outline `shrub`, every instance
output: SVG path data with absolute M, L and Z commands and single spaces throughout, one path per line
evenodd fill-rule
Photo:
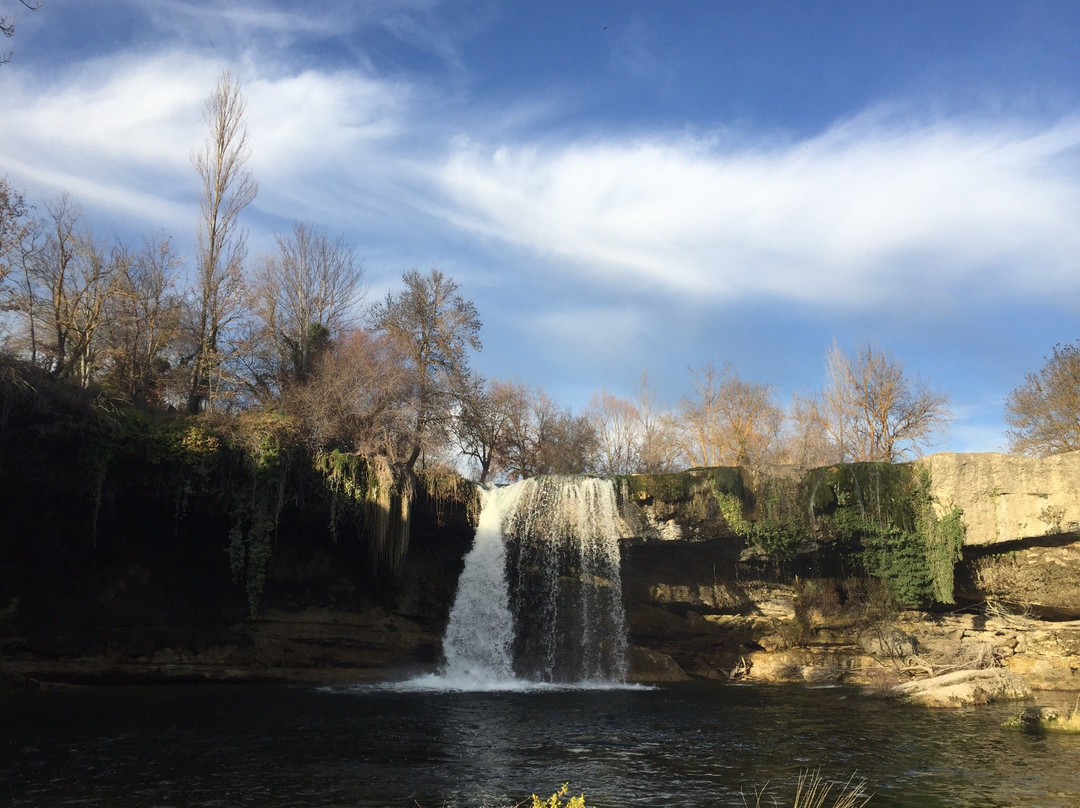
M 568 791 L 568 783 L 564 783 L 560 788 L 546 800 L 541 800 L 537 795 L 533 794 L 531 798 L 531 808 L 586 808 L 584 794 L 569 798 L 566 802 L 562 802 Z

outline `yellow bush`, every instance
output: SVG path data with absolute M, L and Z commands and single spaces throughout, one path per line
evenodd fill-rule
M 533 794 L 531 808 L 586 808 L 584 794 L 572 798 L 563 803 L 563 799 L 566 795 L 568 791 L 568 783 L 564 783 L 558 791 L 553 794 L 546 800 L 541 800 L 537 795 Z

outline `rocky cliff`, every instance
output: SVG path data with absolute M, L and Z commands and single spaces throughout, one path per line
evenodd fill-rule
M 1001 666 L 1023 675 L 1034 687 L 1080 689 L 1080 534 L 1080 453 L 1039 459 L 992 454 L 938 454 L 901 467 L 864 464 L 798 472 L 791 469 L 701 469 L 670 477 L 637 476 L 621 480 L 627 534 L 623 576 L 634 642 L 651 654 L 671 657 L 657 676 L 672 677 L 679 668 L 692 676 L 877 681 L 970 667 Z
M 477 512 L 474 487 L 450 474 L 408 480 L 364 458 L 336 455 L 313 458 L 290 448 L 281 424 L 266 414 L 242 423 L 114 414 L 59 396 L 6 400 L 0 411 L 0 673 L 18 679 L 290 678 L 368 680 L 432 669 L 439 661 L 440 639 Z M 1079 589 L 1080 454 L 1041 459 L 981 455 L 935 455 L 908 465 L 860 464 L 810 470 L 721 468 L 616 479 L 624 530 L 622 576 L 637 677 L 869 680 L 968 665 L 1007 666 L 1040 687 L 1080 687 Z

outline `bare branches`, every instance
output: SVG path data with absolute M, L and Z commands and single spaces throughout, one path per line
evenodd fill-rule
M 478 481 L 482 484 L 488 480 L 492 472 L 506 466 L 513 425 L 519 412 L 525 408 L 527 393 L 520 385 L 501 381 L 485 382 L 480 379 L 469 379 L 465 381 L 466 389 L 460 393 L 458 411 L 455 428 L 455 437 L 462 454 L 476 460 L 480 467 Z
M 17 20 L 17 14 L 7 15 L 0 15 L 0 35 L 6 38 L 11 38 L 14 36 Z M 19 0 L 19 3 L 25 8 L 31 11 L 36 11 L 41 8 L 44 0 Z M 0 64 L 5 64 L 11 61 L 14 53 L 14 49 L 5 53 L 0 54 Z
M 14 269 L 18 258 L 19 248 L 29 234 L 32 224 L 29 215 L 29 208 L 22 193 L 11 185 L 5 177 L 0 177 L 0 285 Z
M 1023 385 L 1012 391 L 1006 400 L 1006 420 L 1012 428 L 1007 432 L 1011 451 L 1038 456 L 1080 450 L 1080 343 L 1071 345 L 1057 345 L 1038 373 L 1028 374 Z
M 197 273 L 190 322 L 192 346 L 190 380 L 186 410 L 195 414 L 212 398 L 215 380 L 219 378 L 223 358 L 220 353 L 222 332 L 235 316 L 240 300 L 241 268 L 245 255 L 245 233 L 239 222 L 239 214 L 257 195 L 257 185 L 247 165 L 250 156 L 245 119 L 245 105 L 239 80 L 226 70 L 207 100 L 204 115 L 208 128 L 208 137 L 203 149 L 192 154 L 192 161 L 202 182 Z
M 438 440 L 449 426 L 456 392 L 461 389 L 468 374 L 468 349 L 480 350 L 479 332 L 481 324 L 474 305 L 459 294 L 457 283 L 435 268 L 425 275 L 414 269 L 404 273 L 405 290 L 397 295 L 389 294 L 386 300 L 372 307 L 371 320 L 375 328 L 399 344 L 410 358 L 414 376 L 415 427 L 413 448 L 405 465 L 411 470 L 431 439 Z
M 181 261 L 166 236 L 146 240 L 141 250 L 131 255 L 121 247 L 114 251 L 114 262 L 117 266 L 114 293 L 107 308 L 106 386 L 116 397 L 138 404 L 162 404 L 180 331 L 182 303 L 175 284 Z
M 18 313 L 22 328 L 21 340 L 24 353 L 32 363 L 40 365 L 54 378 L 69 379 L 86 388 L 97 366 L 101 327 L 104 323 L 106 306 L 114 291 L 113 282 L 116 266 L 105 249 L 82 227 L 80 211 L 65 195 L 46 205 L 46 216 L 26 229 L 20 248 L 21 281 L 13 287 L 10 307 Z
M 315 356 L 309 377 L 305 383 L 292 386 L 285 392 L 284 403 L 287 410 L 297 416 L 310 444 L 317 449 L 339 448 L 368 455 L 385 455 L 392 463 L 400 460 L 412 449 L 412 430 L 415 422 L 412 407 L 412 371 L 400 346 L 384 335 L 373 335 L 361 329 L 346 334 L 328 350 Z
M 640 432 L 641 415 L 633 403 L 602 389 L 591 397 L 586 415 L 595 430 L 597 446 L 596 469 L 600 474 L 615 475 L 634 473 L 638 470 L 640 462 L 641 437 Z
M 249 306 L 261 325 L 261 349 L 277 358 L 272 373 L 279 392 L 291 384 L 306 379 L 319 352 L 325 349 L 338 333 L 350 325 L 356 305 L 363 295 L 362 274 L 351 248 L 341 239 L 332 240 L 321 230 L 311 225 L 295 223 L 290 234 L 277 236 L 278 252 L 260 262 L 249 283 Z
M 815 420 L 831 438 L 842 460 L 895 462 L 914 455 L 930 444 L 945 425 L 949 417 L 948 398 L 932 389 L 917 376 L 913 378 L 905 375 L 901 363 L 885 352 L 868 345 L 852 358 L 835 344 L 827 355 L 827 381 L 819 399 L 802 402 L 807 419 Z
M 772 386 L 745 381 L 727 365 L 720 372 L 709 362 L 699 369 L 691 371 L 695 394 L 683 400 L 679 415 L 680 447 L 690 464 L 698 466 L 735 465 L 756 465 L 766 461 L 772 451 L 783 422 L 783 410 L 774 402 Z

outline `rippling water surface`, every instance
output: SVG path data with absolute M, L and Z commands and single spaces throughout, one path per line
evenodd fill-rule
M 820 767 L 826 777 L 842 779 L 857 771 L 876 793 L 869 806 L 1074 808 L 1080 805 L 1080 736 L 1027 734 L 1000 728 L 1001 721 L 1018 708 L 992 706 L 956 712 L 922 710 L 864 696 L 854 690 L 772 686 L 742 687 L 699 683 L 653 689 L 447 692 L 420 689 L 215 686 L 89 688 L 0 696 L 0 806 L 71 806 L 513 806 L 533 791 L 547 796 L 566 780 L 595 806 L 741 806 L 754 787 L 770 781 L 770 793 L 789 800 L 800 770 Z

